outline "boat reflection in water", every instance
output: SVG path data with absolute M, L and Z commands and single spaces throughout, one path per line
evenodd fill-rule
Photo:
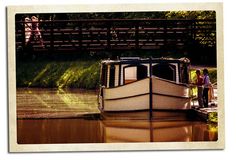
M 159 121 L 137 120 L 103 120 L 91 118 L 73 118 L 57 119 L 53 119 L 18 119 L 17 130 L 17 140 L 19 144 L 32 144 L 65 143 L 96 143 L 137 142 L 172 142 L 179 141 L 177 142 L 198 141 L 217 141 L 217 126 L 206 124 L 205 122 L 193 121 Z
M 177 142 L 200 141 L 217 141 L 217 132 L 216 126 L 211 126 L 201 122 L 177 121 L 162 121 L 164 122 L 156 121 L 145 121 L 139 120 L 135 121 L 123 120 L 116 120 L 112 121 L 101 121 L 101 127 L 103 137 L 103 141 L 107 143 L 122 142 Z

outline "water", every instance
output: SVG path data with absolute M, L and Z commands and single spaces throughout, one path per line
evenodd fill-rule
M 216 141 L 218 136 L 217 125 L 213 124 L 208 124 L 201 121 L 195 121 L 183 119 L 153 120 L 151 121 L 143 119 L 136 120 L 122 119 L 103 119 L 99 118 L 100 113 L 97 107 L 97 95 L 95 91 L 87 91 L 75 89 L 71 90 L 65 90 L 35 89 L 17 89 L 17 140 L 19 144 L 38 144 L 61 143 L 105 143 L 128 142 L 176 142 L 199 141 Z
M 47 89 L 43 89 L 35 88 L 33 89 L 21 88 L 17 90 L 17 114 L 18 118 L 60 118 L 77 117 L 81 115 L 88 114 L 99 113 L 97 106 L 97 95 L 95 91 L 88 91 L 76 89 L 65 90 Z

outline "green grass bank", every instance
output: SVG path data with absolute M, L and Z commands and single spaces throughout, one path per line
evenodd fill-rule
M 16 73 L 17 87 L 36 87 L 59 88 L 76 88 L 91 89 L 95 89 L 99 87 L 100 65 L 100 61 L 96 60 L 77 60 L 71 61 L 73 60 L 67 61 L 42 61 L 36 60 L 38 61 L 32 61 L 22 62 L 18 61 L 16 67 Z M 216 83 L 217 72 L 216 68 L 209 68 L 209 73 L 212 83 Z M 195 70 L 191 69 L 190 73 L 191 81 L 194 82 L 196 78 Z
M 17 87 L 38 87 L 59 88 L 77 88 L 92 89 L 96 89 L 99 85 L 99 75 L 100 69 L 99 65 L 100 61 L 91 60 L 89 61 L 81 61 L 78 60 L 74 61 L 51 61 L 49 62 L 45 61 L 23 62 L 18 62 L 16 66 L 16 71 Z

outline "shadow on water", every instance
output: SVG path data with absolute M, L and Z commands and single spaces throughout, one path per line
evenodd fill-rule
M 68 91 L 59 93 L 54 90 L 29 90 L 21 89 L 17 91 L 17 112 L 18 116 L 17 123 L 17 142 L 20 144 L 38 144 L 61 143 L 105 143 L 128 142 L 177 142 L 200 141 L 216 141 L 218 136 L 217 125 L 194 120 L 183 117 L 183 113 L 175 113 L 173 117 L 165 118 L 160 120 L 154 119 L 150 121 L 147 119 L 140 119 L 134 120 L 117 117 L 116 119 L 102 118 L 97 109 L 97 101 L 95 92 L 74 91 Z

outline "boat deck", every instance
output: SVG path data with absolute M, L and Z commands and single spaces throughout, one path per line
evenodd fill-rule
M 214 92 L 212 93 L 214 93 L 213 97 L 215 98 L 211 99 L 211 100 L 208 105 L 210 107 L 206 108 L 199 108 L 197 98 L 194 98 L 191 105 L 192 109 L 195 113 L 196 117 L 197 117 L 205 121 L 210 122 L 217 123 L 218 121 L 218 111 L 217 94 L 217 88 L 214 88 Z
M 210 122 L 217 123 L 218 119 L 218 113 L 217 115 L 218 111 L 216 106 L 213 107 L 211 106 L 207 108 L 205 108 L 193 109 L 193 110 L 198 118 L 199 118 L 205 121 Z

